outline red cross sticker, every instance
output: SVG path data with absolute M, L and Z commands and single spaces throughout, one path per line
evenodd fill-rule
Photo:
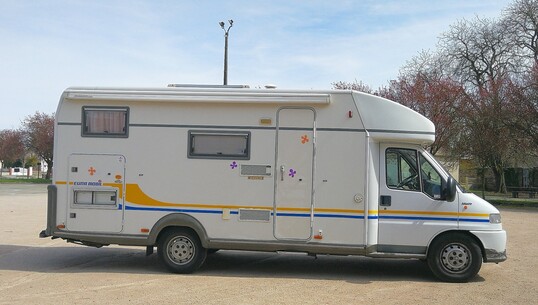
M 88 171 L 91 177 L 92 176 L 93 176 L 96 171 L 96 169 L 92 167 L 91 166 L 88 170 Z

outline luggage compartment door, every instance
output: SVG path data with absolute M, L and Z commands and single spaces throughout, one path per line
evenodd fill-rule
M 68 190 L 68 203 L 66 229 L 70 231 L 91 232 L 100 232 L 117 233 L 122 231 L 123 224 L 125 173 L 125 156 L 113 154 L 73 154 L 69 157 Z

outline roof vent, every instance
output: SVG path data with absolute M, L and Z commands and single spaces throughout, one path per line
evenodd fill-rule
M 232 88 L 236 89 L 245 88 L 250 88 L 250 86 L 248 85 L 220 85 L 200 84 L 168 84 L 168 87 L 181 88 L 203 88 L 207 89 L 214 88 Z
M 266 84 L 265 87 L 267 89 L 276 89 L 277 87 L 276 85 L 272 84 Z

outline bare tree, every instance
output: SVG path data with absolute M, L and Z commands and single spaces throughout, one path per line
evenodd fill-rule
M 510 98 L 510 117 L 506 122 L 513 130 L 523 136 L 520 146 L 524 147 L 528 147 L 533 157 L 538 157 L 538 63 L 530 72 L 522 77 L 517 85 L 513 85 L 510 89 L 509 100 Z
M 466 146 L 472 155 L 483 162 L 487 163 L 494 173 L 499 192 L 506 192 L 504 169 L 512 153 L 510 149 L 514 147 L 512 142 L 513 138 L 508 135 L 505 122 L 508 114 L 507 86 L 511 83 L 511 76 L 518 71 L 518 58 L 514 56 L 515 52 L 515 46 L 504 23 L 499 20 L 477 18 L 473 20 L 461 20 L 452 26 L 448 32 L 442 34 L 440 41 L 441 52 L 449 59 L 453 75 L 463 83 L 471 102 L 466 113 L 466 127 L 469 131 L 467 136 L 471 137 L 468 142 L 472 140 L 481 142 L 474 147 Z
M 504 79 L 508 77 L 509 73 L 516 70 L 517 64 L 513 56 L 515 47 L 507 30 L 504 25 L 499 20 L 483 19 L 477 17 L 473 20 L 460 20 L 450 27 L 450 30 L 442 34 L 439 42 L 440 50 L 447 58 L 453 71 L 453 75 L 458 77 L 462 82 L 470 85 L 469 88 L 481 90 L 485 89 L 487 85 L 496 86 L 493 83 L 500 79 Z
M 333 89 L 342 90 L 354 90 L 363 92 L 371 94 L 374 94 L 374 90 L 368 85 L 360 81 L 355 80 L 355 81 L 351 83 L 342 81 L 337 81 L 339 82 L 332 83 Z
M 25 135 L 25 146 L 39 156 L 47 165 L 48 169 L 45 177 L 50 180 L 53 163 L 53 151 L 54 119 L 53 115 L 49 115 L 41 112 L 36 112 L 35 114 L 27 117 L 23 122 L 23 127 L 22 129 Z
M 515 0 L 504 12 L 504 21 L 509 31 L 510 37 L 515 43 L 518 48 L 522 51 L 520 54 L 524 57 L 531 59 L 530 67 L 538 63 L 538 0 Z

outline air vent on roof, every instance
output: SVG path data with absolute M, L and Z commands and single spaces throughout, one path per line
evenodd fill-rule
M 168 87 L 181 88 L 204 88 L 208 89 L 213 88 L 233 88 L 237 89 L 246 88 L 250 88 L 250 86 L 248 85 L 220 85 L 200 84 L 168 84 Z

